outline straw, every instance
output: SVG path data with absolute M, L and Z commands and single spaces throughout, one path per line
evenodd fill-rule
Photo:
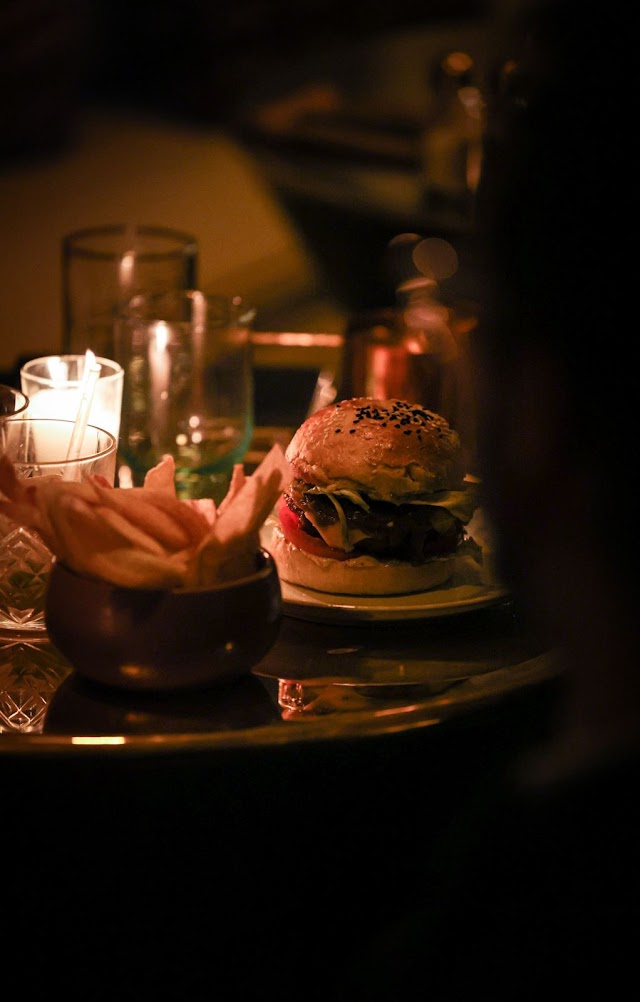
M 91 362 L 85 368 L 79 404 L 66 458 L 67 462 L 77 460 L 80 456 L 81 450 L 96 387 L 101 371 L 101 365 L 95 361 L 95 355 L 87 353 L 87 362 Z M 73 470 L 66 475 L 68 480 L 73 477 Z

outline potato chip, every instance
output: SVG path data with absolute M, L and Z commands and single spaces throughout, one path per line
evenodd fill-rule
M 150 550 L 142 546 L 141 534 L 137 535 L 118 514 L 112 511 L 106 512 L 79 499 L 60 495 L 51 512 L 51 518 L 55 527 L 57 543 L 56 556 L 76 572 L 104 579 L 114 584 L 126 587 L 174 587 L 182 583 L 185 569 L 167 560 L 161 548 Z M 148 539 L 143 541 L 145 547 L 149 545 Z
M 141 551 L 133 547 L 124 547 L 119 549 L 110 550 L 96 553 L 91 564 L 91 570 L 83 572 L 119 587 L 129 588 L 162 590 L 183 587 L 185 578 L 185 570 L 172 562 Z
M 155 490 L 161 490 L 174 496 L 176 495 L 175 484 L 175 462 L 173 458 L 170 454 L 165 454 L 159 463 L 147 472 L 144 479 L 144 487 Z
M 212 498 L 199 498 L 195 499 L 181 499 L 182 504 L 187 507 L 195 509 L 206 521 L 208 526 L 212 525 L 217 515 L 217 510 L 215 502 Z
M 220 503 L 217 510 L 217 515 L 220 516 L 237 495 L 244 484 L 246 477 L 243 465 L 237 462 L 233 468 L 230 484 L 227 493 Z
M 270 451 L 260 465 L 252 475 L 244 478 L 241 487 L 219 514 L 210 532 L 198 547 L 195 558 L 202 584 L 210 584 L 243 576 L 255 570 L 255 560 L 259 547 L 259 530 L 274 506 L 288 477 L 289 471 L 288 465 L 280 446 L 276 445 Z
M 98 576 L 121 587 L 153 589 L 168 589 L 184 587 L 186 569 L 169 560 L 161 559 L 134 549 L 128 549 L 122 552 L 114 551 L 105 555 L 102 563 L 97 564 Z
M 55 537 L 54 554 L 71 568 L 81 573 L 93 573 L 92 567 L 98 554 L 104 551 L 110 551 L 122 547 L 124 542 L 121 532 L 95 513 L 95 509 L 84 501 L 64 494 L 59 494 L 49 511 Z
M 123 490 L 97 488 L 101 505 L 116 511 L 157 541 L 168 551 L 178 550 L 200 540 L 208 530 L 208 524 L 203 518 L 191 510 L 186 511 L 182 502 L 162 491 L 143 488 L 135 488 Z
M 37 531 L 47 546 L 54 552 L 56 547 L 55 536 L 49 513 L 53 500 L 62 492 L 67 496 L 75 496 L 89 500 L 95 499 L 96 495 L 94 486 L 90 481 L 69 483 L 54 475 L 23 479 L 18 477 L 13 466 L 6 456 L 0 456 L 0 485 L 8 501 L 0 500 L 0 509 L 8 517 Z
M 137 549 L 163 557 L 167 555 L 167 551 L 157 539 L 142 530 L 118 512 L 105 506 L 93 506 L 91 510 L 94 517 L 100 520 L 119 534 L 123 543 L 127 543 Z
M 247 476 L 241 463 L 234 466 L 228 493 L 217 508 L 212 499 L 183 500 L 178 498 L 174 486 L 175 463 L 168 455 L 147 474 L 143 488 L 115 488 L 102 478 L 93 477 L 81 482 L 68 482 L 57 476 L 20 480 L 10 460 L 0 455 L 0 513 L 37 531 L 57 558 L 76 572 L 103 579 L 120 586 L 138 588 L 176 588 L 220 584 L 254 574 L 260 545 L 259 530 L 274 506 L 290 472 L 281 446 L 275 445 L 252 475 Z

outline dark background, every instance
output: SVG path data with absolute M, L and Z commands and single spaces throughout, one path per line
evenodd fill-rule
M 256 96 L 262 100 L 276 94 L 293 78 L 304 79 L 305 63 L 318 55 L 397 27 L 483 15 L 492 5 L 484 0 L 238 0 L 223 4 L 208 0 L 10 0 L 3 0 L 0 11 L 0 158 L 43 154 L 72 139 L 78 113 L 85 101 L 101 101 L 202 122 L 228 122 Z

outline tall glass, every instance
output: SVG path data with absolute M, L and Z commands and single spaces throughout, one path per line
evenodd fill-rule
M 118 463 L 119 486 L 142 486 L 147 471 L 168 454 L 174 458 L 176 492 L 183 498 L 211 498 L 218 503 L 226 493 L 234 464 L 243 460 L 252 440 L 254 420 L 254 394 L 251 332 L 255 311 L 240 298 L 190 291 L 135 297 L 116 338 L 116 357 L 125 371 L 125 378 Z
M 197 287 L 198 250 L 196 238 L 190 234 L 164 227 L 150 226 L 128 226 L 119 224 L 84 229 L 67 234 L 62 240 L 62 272 L 63 310 L 62 351 L 68 354 L 83 352 L 88 348 L 98 355 L 113 359 L 115 322 L 132 297 L 139 293 L 155 294 L 168 289 L 188 289 Z

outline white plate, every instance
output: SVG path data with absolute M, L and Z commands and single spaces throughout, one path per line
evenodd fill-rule
M 482 574 L 478 573 L 478 580 L 470 583 L 468 569 L 461 559 L 459 570 L 444 587 L 406 595 L 357 597 L 320 592 L 281 581 L 284 614 L 295 618 L 329 623 L 415 620 L 453 616 L 497 604 L 508 597 L 508 591 L 495 581 L 480 580 Z M 468 527 L 469 534 L 482 546 L 486 565 L 490 562 L 489 532 L 480 509 Z M 261 535 L 262 543 L 268 551 L 274 519 L 270 517 L 265 524 Z
M 285 614 L 297 618 L 331 623 L 369 621 L 411 620 L 450 616 L 490 606 L 504 600 L 508 594 L 506 590 L 497 586 L 465 584 L 408 595 L 388 597 L 356 597 L 321 593 L 282 582 L 283 605 Z

